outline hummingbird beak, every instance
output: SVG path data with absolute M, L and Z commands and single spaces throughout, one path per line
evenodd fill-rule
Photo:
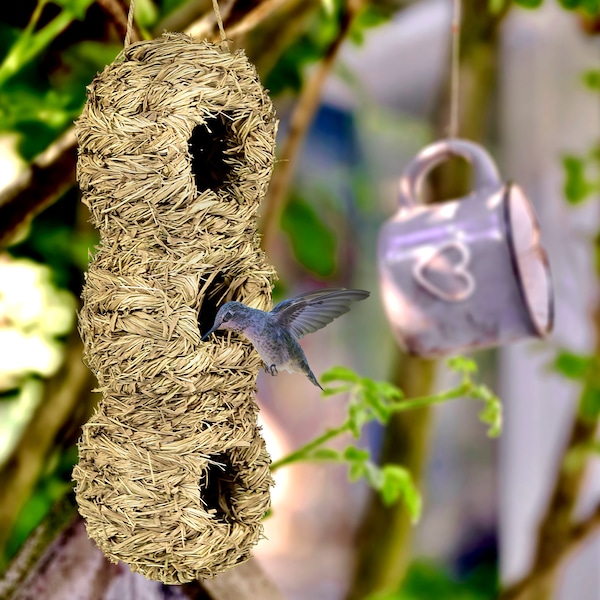
M 213 327 L 206 333 L 205 333 L 201 339 L 202 343 L 203 342 L 218 328 L 214 327 Z

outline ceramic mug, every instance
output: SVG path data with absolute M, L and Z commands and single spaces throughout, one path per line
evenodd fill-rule
M 540 243 L 540 232 L 534 212 L 522 188 L 502 181 L 494 161 L 481 146 L 465 140 L 453 139 L 435 143 L 425 148 L 408 164 L 400 181 L 400 209 L 381 229 L 378 244 L 378 258 L 383 300 L 396 339 L 408 353 L 433 357 L 464 350 L 499 345 L 529 336 L 543 336 L 551 331 L 553 324 L 553 293 L 547 256 Z M 432 168 L 454 156 L 464 157 L 472 166 L 474 183 L 472 192 L 464 198 L 431 205 L 420 204 L 424 180 Z

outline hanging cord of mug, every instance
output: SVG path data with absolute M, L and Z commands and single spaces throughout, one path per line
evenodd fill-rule
M 460 0 L 453 0 L 451 31 L 451 85 L 450 108 L 450 114 L 448 132 L 448 138 L 453 139 L 458 137 L 459 121 L 459 101 L 460 67 L 459 59 L 460 47 L 461 7 Z

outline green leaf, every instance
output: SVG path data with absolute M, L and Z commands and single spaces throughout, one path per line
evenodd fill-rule
M 386 381 L 377 381 L 376 384 L 378 393 L 390 400 L 398 400 L 403 399 L 404 395 L 400 389 L 396 386 Z
M 282 216 L 281 227 L 288 235 L 294 256 L 301 265 L 309 271 L 323 277 L 330 276 L 336 269 L 336 238 L 332 229 L 325 225 L 312 206 L 298 197 L 292 197 Z
M 365 469 L 364 477 L 367 482 L 371 488 L 375 490 L 380 492 L 384 484 L 384 475 L 382 470 L 376 465 L 370 461 L 365 461 L 364 465 Z
M 587 374 L 594 361 L 592 357 L 573 353 L 562 349 L 558 354 L 553 364 L 553 369 L 565 377 L 574 380 L 582 380 Z
M 348 420 L 351 434 L 356 438 L 360 438 L 362 427 L 371 420 L 370 416 L 364 405 L 355 402 L 351 402 L 348 407 Z
M 370 460 L 370 454 L 368 450 L 362 449 L 352 445 L 347 447 L 344 451 L 343 456 L 346 461 L 358 462 L 362 462 Z
M 150 0 L 135 0 L 135 4 L 134 11 L 136 24 L 144 28 L 150 28 L 155 25 L 159 18 L 159 11 L 155 4 Z
M 600 15 L 600 0 L 581 0 L 580 6 L 587 15 L 591 17 L 596 17 Z
M 335 9 L 335 7 L 334 0 L 321 0 L 321 4 L 326 14 L 326 15 L 330 17 L 334 15 Z
M 84 20 L 88 7 L 92 4 L 93 0 L 52 0 L 54 4 L 56 4 L 60 6 L 77 20 Z
M 516 4 L 524 8 L 530 9 L 534 9 L 540 7 L 543 1 L 544 0 L 515 0 Z
M 392 13 L 388 10 L 385 10 L 381 7 L 366 5 L 355 17 L 350 28 L 349 35 L 350 40 L 357 45 L 362 45 L 364 42 L 365 34 L 367 30 L 381 25 L 389 21 Z
M 565 155 L 562 160 L 565 176 L 564 193 L 569 203 L 574 204 L 581 203 L 589 195 L 593 192 L 595 187 L 587 178 L 585 172 L 585 162 L 582 158 L 571 155 Z
M 323 373 L 321 377 L 321 382 L 326 383 L 337 381 L 345 381 L 353 383 L 356 383 L 360 381 L 360 377 L 353 371 L 347 367 L 343 366 L 334 366 L 328 370 Z
M 326 397 L 336 395 L 347 392 L 351 390 L 351 385 L 345 385 L 343 386 L 331 387 L 327 387 L 322 391 L 322 396 Z
M 390 506 L 402 498 L 406 505 L 413 523 L 419 522 L 422 510 L 422 497 L 413 480 L 408 470 L 399 465 L 389 464 L 382 467 L 383 483 L 381 490 L 381 494 L 384 504 Z
M 600 69 L 593 69 L 585 72 L 582 77 L 585 85 L 590 89 L 596 91 L 600 91 Z
M 487 433 L 488 437 L 493 438 L 499 437 L 501 435 L 503 422 L 502 415 L 502 407 L 500 402 L 497 398 L 495 402 L 490 402 L 486 404 L 479 414 L 479 417 L 482 422 L 489 425 Z
M 382 423 L 387 423 L 391 414 L 391 411 L 386 402 L 386 399 L 379 393 L 377 385 L 373 380 L 364 377 L 361 382 L 361 397 L 366 407 L 370 408 L 374 417 Z
M 365 462 L 355 461 L 357 462 L 349 462 L 349 479 L 351 482 L 355 482 L 364 477 L 366 473 L 366 466 Z
M 577 9 L 580 5 L 582 0 L 559 0 L 559 2 L 564 9 L 571 10 Z
M 476 362 L 472 359 L 462 356 L 456 356 L 448 359 L 447 363 L 448 367 L 456 372 L 464 374 L 473 374 L 477 373 L 477 366 Z

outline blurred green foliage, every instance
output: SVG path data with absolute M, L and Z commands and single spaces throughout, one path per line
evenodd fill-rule
M 588 16 L 593 17 L 600 15 L 600 0 L 559 0 L 560 5 L 567 10 L 577 10 L 582 12 Z M 542 5 L 543 0 L 515 0 L 515 3 L 525 8 L 534 9 Z
M 275 96 L 279 95 L 286 91 L 298 94 L 304 82 L 304 73 L 307 66 L 314 63 L 324 56 L 328 48 L 338 35 L 343 11 L 343 0 L 334 0 L 330 9 L 323 9 L 313 14 L 304 33 L 290 45 L 284 51 L 278 59 L 274 67 L 268 74 L 264 82 L 266 88 Z M 362 44 L 367 31 L 388 21 L 393 13 L 391 9 L 387 9 L 367 3 L 352 22 L 348 37 L 354 44 Z
M 400 590 L 396 592 L 373 595 L 369 596 L 366 600 L 490 600 L 497 598 L 498 588 L 498 577 L 495 563 L 483 562 L 472 570 L 461 577 L 452 574 L 446 569 L 431 561 L 425 560 L 415 560 L 409 568 L 405 580 Z
M 294 256 L 299 263 L 310 272 L 321 277 L 326 278 L 334 273 L 336 265 L 336 248 L 337 244 L 335 232 L 327 226 L 312 205 L 301 198 L 298 194 L 293 193 L 285 207 L 281 221 L 281 228 L 288 235 Z

